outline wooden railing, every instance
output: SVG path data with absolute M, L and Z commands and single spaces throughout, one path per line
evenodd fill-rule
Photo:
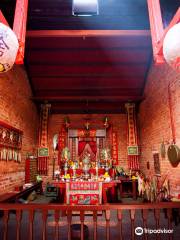
M 53 211 L 54 225 L 53 229 L 53 233 L 50 239 L 55 239 L 56 240 L 61 239 L 61 231 L 59 231 L 59 223 L 61 220 L 61 216 L 63 212 L 67 219 L 67 239 L 71 240 L 72 211 L 79 211 L 79 215 L 81 230 L 81 240 L 84 240 L 84 233 L 83 228 L 85 220 L 85 211 L 92 211 L 93 238 L 95 240 L 97 240 L 97 231 L 98 213 L 99 211 L 103 211 L 105 214 L 105 222 L 106 240 L 110 240 L 110 219 L 111 211 L 116 210 L 117 214 L 117 222 L 118 240 L 123 240 L 123 229 L 122 222 L 123 218 L 122 214 L 125 210 L 130 212 L 130 224 L 129 228 L 131 232 L 131 239 L 135 239 L 135 215 L 137 210 L 141 210 L 142 216 L 143 228 L 148 228 L 148 214 L 149 210 L 154 211 L 155 228 L 160 229 L 160 210 L 164 210 L 166 213 L 168 225 L 167 226 L 168 229 L 172 229 L 172 209 L 180 209 L 180 203 L 166 202 L 168 203 L 162 202 L 160 203 L 132 204 L 116 204 L 94 205 L 80 205 L 76 206 L 56 204 L 10 204 L 0 203 L 0 209 L 2 217 L 0 219 L 1 223 L 0 227 L 1 227 L 0 231 L 2 234 L 2 239 L 4 240 L 8 239 L 8 233 L 9 235 L 11 230 L 8 225 L 10 213 L 15 213 L 16 219 L 15 223 L 16 229 L 16 236 L 13 237 L 13 239 L 22 240 L 26 239 L 33 240 L 34 230 L 34 217 L 37 210 L 41 212 L 42 227 L 39 228 L 39 231 L 42 231 L 41 235 L 43 240 L 47 240 L 47 225 L 48 211 Z M 28 231 L 27 235 L 22 238 L 21 233 L 22 223 L 23 225 L 22 217 L 22 213 L 28 212 Z M 161 235 L 156 233 L 155 239 L 160 239 Z M 148 234 L 143 234 L 143 239 L 148 239 Z M 169 239 L 173 239 L 173 234 L 168 234 Z M 101 236 L 98 237 L 102 240 Z

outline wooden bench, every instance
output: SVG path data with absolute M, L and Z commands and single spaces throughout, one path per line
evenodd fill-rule
M 31 192 L 39 190 L 41 194 L 43 192 L 42 189 L 42 181 L 40 182 L 38 182 L 32 185 L 32 186 L 22 190 L 23 191 L 15 191 L 3 194 L 4 195 L 0 195 L 0 203 L 14 203 L 18 201 L 18 199 L 22 198 L 25 199 L 28 197 Z

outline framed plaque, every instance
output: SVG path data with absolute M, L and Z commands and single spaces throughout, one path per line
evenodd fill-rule
M 38 148 L 38 157 L 48 157 L 49 155 L 49 149 L 47 148 Z
M 128 146 L 128 150 L 127 148 L 128 152 L 128 155 L 138 155 L 139 153 L 138 146 Z
M 154 170 L 156 175 L 160 175 L 161 174 L 160 167 L 159 153 L 155 153 L 153 154 L 154 164 Z

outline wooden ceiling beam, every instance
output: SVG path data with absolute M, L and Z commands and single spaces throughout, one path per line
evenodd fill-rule
M 86 49 L 80 49 L 76 48 L 78 49 L 65 49 L 67 50 L 54 49 L 54 51 L 50 50 L 49 51 L 42 49 L 44 50 L 36 51 L 30 51 L 27 55 L 27 60 L 28 64 L 35 65 L 48 64 L 50 65 L 55 64 L 55 65 L 59 64 L 63 65 L 78 64 L 92 64 L 90 63 L 99 64 L 97 63 L 105 64 L 118 63 L 116 64 L 125 63 L 129 64 L 134 63 L 147 63 L 149 57 L 151 52 L 151 50 L 143 49 L 131 49 L 133 50 L 127 49 L 122 49 L 120 50 L 116 48 L 114 49 L 90 49 L 92 48 Z
M 27 18 L 28 4 L 28 0 L 16 0 L 16 4 L 15 13 L 14 17 L 13 30 L 15 33 L 19 42 L 19 48 L 18 53 L 16 59 L 16 64 L 23 64 L 24 62 L 24 55 L 25 45 L 26 27 Z
M 131 87 L 124 88 L 120 88 L 121 84 L 114 86 L 114 88 L 110 87 L 112 88 L 107 87 L 103 88 L 103 85 L 101 88 L 91 87 L 86 86 L 86 84 L 84 84 L 84 87 L 73 89 L 63 89 L 65 88 L 59 89 L 45 89 L 35 90 L 35 95 L 38 96 L 79 96 L 79 97 L 83 96 L 87 96 L 87 98 L 90 96 L 94 96 L 95 94 L 99 96 L 105 96 L 103 97 L 110 96 L 126 96 L 128 95 L 139 96 L 140 93 L 141 95 L 142 88 L 129 88 Z
M 160 4 L 160 0 L 147 0 L 149 15 L 150 24 L 151 32 L 152 41 L 153 51 L 155 62 L 160 63 L 164 62 L 163 57 L 158 55 L 157 50 L 157 45 L 161 38 L 162 38 L 164 29 L 163 26 L 161 11 Z
M 6 19 L 1 10 L 0 11 L 0 22 L 7 26 L 9 26 L 9 25 Z
M 84 39 L 91 37 L 110 37 L 129 36 L 127 37 L 134 36 L 148 36 L 150 35 L 149 30 L 31 30 L 27 31 L 26 37 L 31 38 L 37 38 L 52 37 L 50 38 L 59 37 L 74 37 L 72 38 L 79 37 Z
M 77 101 L 86 100 L 84 101 L 89 100 L 87 101 L 94 100 L 94 101 L 101 100 L 116 100 L 121 102 L 132 101 L 138 102 L 143 100 L 145 98 L 142 96 L 128 96 L 130 95 L 122 96 L 117 96 L 113 95 L 105 96 L 98 96 L 100 95 L 94 96 L 69 96 L 61 96 L 57 95 L 59 96 L 35 96 L 31 98 L 33 101 L 40 102 L 46 101 L 51 102 L 65 101 L 65 100 L 69 101 L 70 100 L 79 100 Z
M 84 104 L 70 105 L 72 104 L 62 104 L 58 106 L 54 106 L 54 104 L 51 104 L 51 113 L 53 114 L 68 113 L 66 114 L 75 113 L 125 113 L 125 108 L 122 103 L 112 104 L 105 104 L 97 105 L 96 103 L 92 105 L 88 105 L 88 107 Z
M 85 108 L 68 108 L 64 109 L 58 108 L 56 109 L 52 108 L 51 110 L 51 114 L 124 114 L 126 113 L 126 109 L 121 107 L 115 108 L 98 108 L 98 110 L 95 106 L 93 109 L 88 109 L 88 110 Z
M 141 79 L 144 78 L 144 73 L 138 73 L 134 74 L 129 72 L 123 72 L 119 74 L 117 73 L 111 72 L 113 73 L 105 73 L 101 72 L 103 73 L 86 73 L 82 74 L 68 73 L 64 74 L 58 73 L 50 75 L 49 73 L 49 75 L 41 73 L 40 76 L 38 73 L 37 77 L 35 74 L 31 74 L 31 79 L 34 79 L 41 78 L 43 82 L 44 77 L 45 78 L 50 78 L 48 79 L 55 78 L 59 79 L 66 78 L 81 78 L 85 79 L 98 78 L 119 78 L 117 79 L 126 78 L 131 78 L 133 77 Z
M 147 64 L 138 64 L 138 63 L 131 66 L 127 64 L 115 65 L 98 65 L 100 66 L 92 65 L 88 65 L 84 66 L 78 65 L 67 66 L 55 65 L 50 66 L 46 65 L 30 65 L 28 68 L 28 72 L 30 73 L 31 77 L 46 76 L 60 76 L 64 74 L 87 74 L 87 72 L 90 76 L 90 74 L 94 75 L 99 74 L 101 75 L 102 73 L 107 74 L 115 74 L 119 76 L 124 73 L 126 73 L 130 76 L 135 76 L 141 74 L 143 75 L 147 68 Z
M 102 48 L 100 49 L 115 48 L 124 48 L 129 49 L 140 48 L 138 49 L 145 48 L 151 48 L 151 44 L 150 31 L 149 34 L 137 36 L 107 36 L 109 37 L 103 36 L 99 36 L 88 38 L 79 37 L 43 37 L 43 42 L 41 36 L 40 38 L 36 37 L 27 37 L 26 42 L 27 50 L 29 47 L 29 49 L 37 51 L 42 50 L 49 50 L 51 51 L 59 49 L 64 49 L 69 50 L 77 48 L 80 49 L 85 49 L 89 48 L 93 49 Z
M 103 88 L 103 89 L 117 87 L 115 86 L 119 85 L 123 88 L 129 88 L 131 85 L 131 88 L 137 88 L 141 87 L 144 81 L 144 77 L 135 77 L 135 76 L 119 78 L 117 77 L 97 77 L 91 76 L 91 78 L 79 77 L 65 77 L 59 78 L 49 77 L 37 77 L 31 78 L 31 80 L 35 88 L 35 90 L 48 89 L 66 89 L 64 88 L 73 89 L 81 89 L 85 87 L 92 88 L 94 87 L 98 89 Z M 42 84 L 43 81 L 43 86 Z

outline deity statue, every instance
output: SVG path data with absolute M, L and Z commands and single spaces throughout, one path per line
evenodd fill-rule
M 90 153 L 86 152 L 82 161 L 83 163 L 83 169 L 85 174 L 85 178 L 88 178 L 89 175 L 88 172 L 90 168 Z
M 111 164 L 111 152 L 110 148 L 106 147 L 102 149 L 101 152 L 101 164 L 104 168 L 105 167 L 107 173 L 109 169 Z
M 63 148 L 61 155 L 62 161 L 64 162 L 64 166 L 65 176 L 67 174 L 68 166 L 68 162 L 70 159 L 70 151 L 68 147 L 64 147 L 66 148 Z
M 70 151 L 68 147 L 67 147 L 63 148 L 61 155 L 62 159 L 62 160 L 66 161 L 70 160 Z

